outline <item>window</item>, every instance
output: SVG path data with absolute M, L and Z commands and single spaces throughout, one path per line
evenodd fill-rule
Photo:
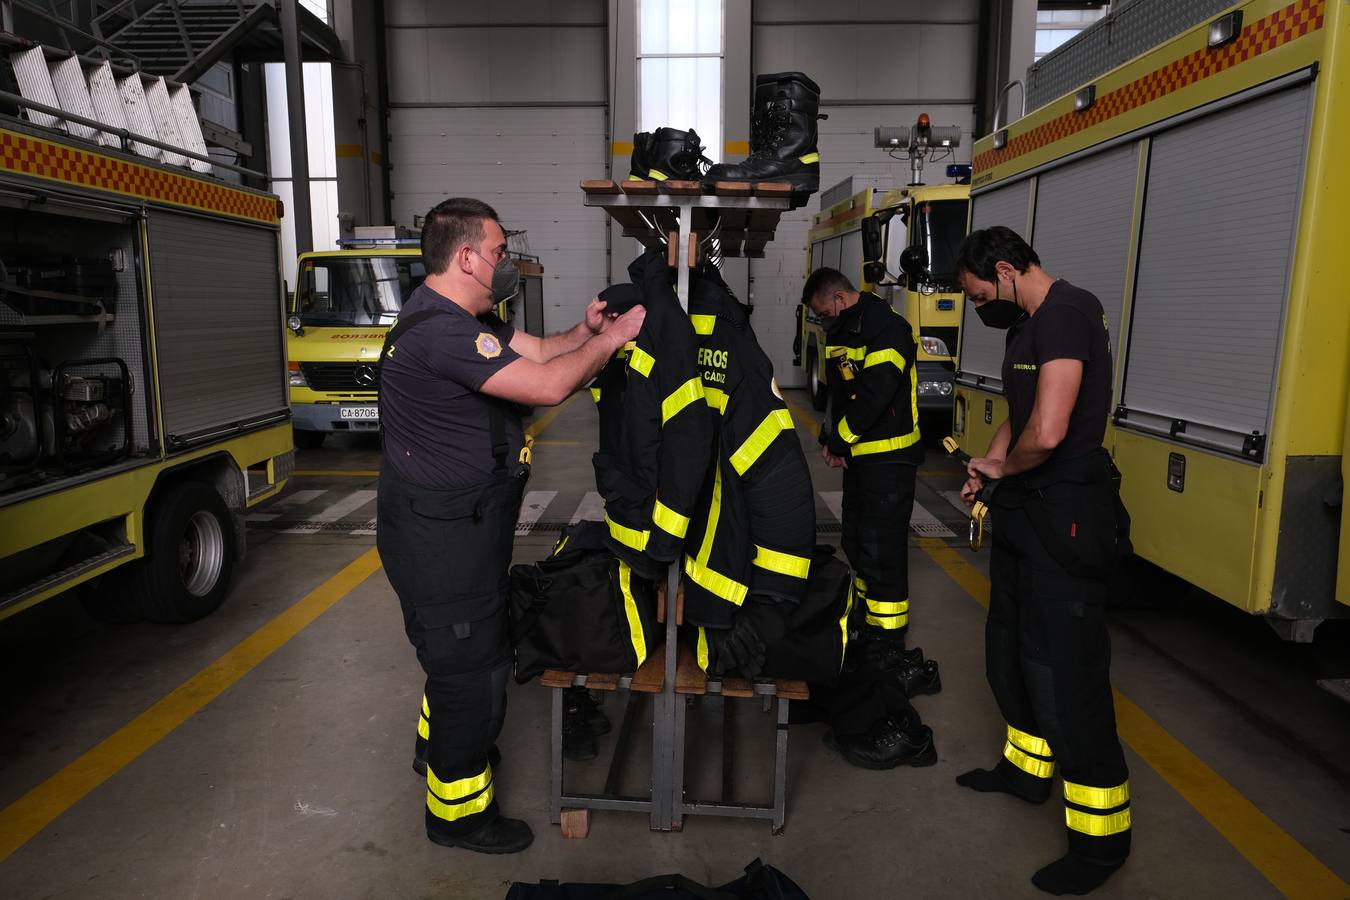
M 1034 56 L 1037 61 L 1105 16 L 1110 11 L 1110 4 L 1086 4 L 1075 7 L 1066 7 L 1056 4 L 1041 4 L 1037 12 L 1037 17 Z
M 640 0 L 639 11 L 638 63 L 639 91 L 638 129 L 645 132 L 665 127 L 696 131 L 705 148 L 704 154 L 715 161 L 722 157 L 723 2 L 717 0 Z

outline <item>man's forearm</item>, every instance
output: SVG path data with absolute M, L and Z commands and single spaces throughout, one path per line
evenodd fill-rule
M 564 354 L 572 352 L 584 345 L 594 335 L 583 320 L 571 329 L 562 333 L 546 337 L 541 340 L 541 362 L 546 363 Z
M 1005 419 L 995 433 L 985 454 L 987 458 L 1006 459 L 1008 454 L 1011 437 L 1010 423 Z
M 556 402 L 560 402 L 584 384 L 594 378 L 623 345 L 605 333 L 593 336 L 572 350 L 559 354 L 545 364 L 548 379 L 558 390 Z

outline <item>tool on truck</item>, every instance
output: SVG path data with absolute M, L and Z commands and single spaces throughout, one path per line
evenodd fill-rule
M 21 94 L 0 92 L 0 101 L 23 116 L 0 116 L 0 344 L 0 620 L 78 586 L 91 613 L 102 618 L 181 622 L 201 618 L 223 602 L 234 565 L 245 549 L 244 510 L 281 490 L 294 466 L 285 383 L 279 255 L 281 203 L 275 196 L 235 185 L 210 173 L 262 176 L 208 157 L 188 87 L 20 40 L 9 61 Z

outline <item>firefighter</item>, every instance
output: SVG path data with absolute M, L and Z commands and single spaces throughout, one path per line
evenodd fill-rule
M 804 285 L 802 301 L 825 325 L 827 336 L 829 406 L 820 436 L 822 456 L 830 467 L 843 469 L 843 548 L 854 570 L 854 603 L 860 638 L 850 649 L 850 666 L 865 672 L 900 671 L 910 693 L 932 692 L 939 685 L 936 663 L 922 661 L 921 651 L 904 652 L 909 621 L 908 530 L 914 499 L 917 469 L 923 460 L 917 409 L 916 344 L 910 323 L 878 295 L 858 292 L 844 274 L 829 267 L 815 270 Z
M 1008 730 L 1002 757 L 992 770 L 975 769 L 956 778 L 959 784 L 983 792 L 1005 792 L 1037 804 L 1049 799 L 1056 763 L 1062 776 L 1069 852 L 1035 873 L 1032 884 L 1052 894 L 1085 894 L 1100 886 L 1129 854 L 1131 813 L 1126 764 L 1116 730 L 1109 671 L 1110 643 L 1104 614 L 1107 580 L 1126 541 L 1111 461 L 1102 444 L 1112 391 L 1112 361 L 1108 325 L 1097 297 L 1047 273 L 1033 249 L 1010 228 L 996 227 L 971 233 L 962 245 L 957 262 L 959 281 L 984 325 L 1009 331 L 1002 375 L 1009 411 L 984 456 L 971 461 L 962 495 L 969 504 L 978 492 L 991 506 L 997 523 L 990 567 L 992 583 L 986 631 L 986 674 Z
M 515 295 L 519 278 L 494 209 L 477 200 L 454 197 L 427 213 L 421 239 L 427 278 L 405 304 L 382 349 L 380 386 L 383 456 L 378 503 L 377 543 L 388 579 L 400 599 L 406 631 L 427 677 L 420 729 L 426 736 L 426 834 L 435 843 L 487 853 L 520 852 L 532 842 L 530 826 L 499 814 L 489 755 L 503 722 L 511 660 L 506 621 L 507 571 L 528 464 L 519 406 L 557 405 L 596 373 L 640 329 L 646 311 L 639 305 L 618 318 L 606 315 L 601 300 L 591 301 L 583 321 L 564 334 L 542 339 L 512 329 L 490 312 L 495 304 Z

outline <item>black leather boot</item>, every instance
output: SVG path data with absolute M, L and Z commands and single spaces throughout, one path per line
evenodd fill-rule
M 455 847 L 486 854 L 507 854 L 519 852 L 529 847 L 533 840 L 533 834 L 527 822 L 498 815 L 469 834 L 458 837 L 443 835 L 428 829 L 427 834 L 431 841 L 442 846 Z
M 924 662 L 923 651 L 919 648 L 906 650 L 903 641 L 886 638 L 877 638 L 864 634 L 849 642 L 844 669 L 848 671 L 855 671 L 865 674 L 893 671 L 909 666 L 918 665 Z
M 598 751 L 595 735 L 587 720 L 587 711 L 591 708 L 588 696 L 583 703 L 575 689 L 569 689 L 565 692 L 562 728 L 562 756 L 570 761 L 586 761 L 596 758 Z M 580 693 L 585 694 L 584 687 Z
M 568 689 L 568 709 L 574 703 L 577 711 L 573 714 L 580 717 L 592 734 L 598 737 L 611 732 L 611 724 L 605 713 L 601 710 L 588 689 L 584 687 L 574 687 Z
M 761 182 L 785 183 L 792 185 L 794 202 L 803 206 L 808 196 L 819 189 L 819 156 L 817 147 L 820 88 L 809 78 L 798 71 L 757 77 L 751 126 L 751 153 L 742 163 L 712 165 L 704 179 L 704 186 L 710 188 L 718 181 Z
M 702 153 L 704 148 L 695 130 L 684 131 L 674 128 L 662 127 L 651 133 L 634 134 L 634 150 L 630 158 L 630 171 L 629 180 L 652 180 L 656 181 L 677 180 L 699 181 L 710 162 Z
M 890 769 L 900 765 L 929 766 L 938 762 L 931 728 L 919 724 L 905 731 L 890 716 L 878 720 L 865 735 L 837 735 L 832 731 L 826 732 L 824 739 L 826 746 L 840 753 L 849 764 L 862 768 L 880 770 Z
M 654 134 L 647 132 L 642 132 L 633 134 L 633 150 L 630 156 L 630 173 L 628 177 L 628 181 L 649 180 L 648 175 L 651 165 L 651 152 Z

